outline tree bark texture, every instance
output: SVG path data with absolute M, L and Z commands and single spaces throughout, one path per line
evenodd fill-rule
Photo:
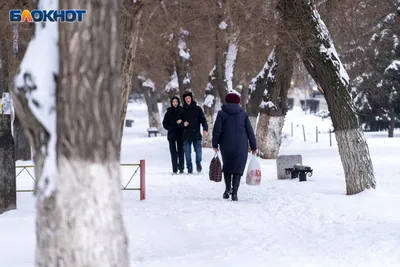
M 155 91 L 151 88 L 144 86 L 143 85 L 143 81 L 139 79 L 139 87 L 140 87 L 145 99 L 147 107 L 148 112 L 149 124 L 149 129 L 150 127 L 157 128 L 160 132 L 161 130 L 161 120 L 157 103 L 157 99 Z
M 241 104 L 240 104 L 242 108 L 246 113 L 247 111 L 247 105 L 246 107 L 248 100 L 249 94 L 249 90 L 246 89 L 246 87 L 242 87 L 241 96 Z
M 155 90 L 149 90 L 150 95 L 151 99 L 151 104 L 153 111 L 152 115 L 153 115 L 152 119 L 152 123 L 150 127 L 154 127 L 156 128 L 161 132 L 162 127 L 160 114 L 158 106 L 158 98 Z
M 216 102 L 218 91 L 217 93 L 216 86 L 216 82 L 217 80 L 215 74 L 216 68 L 215 65 L 209 74 L 208 79 L 209 81 L 205 90 L 205 96 L 204 103 L 203 107 L 205 116 L 207 121 L 209 134 L 205 137 L 203 139 L 203 147 L 206 147 L 211 148 L 212 146 L 212 134 L 213 130 L 214 118 L 216 110 Z
M 12 134 L 12 115 L 2 114 L 2 109 L 0 106 L 0 214 L 9 210 L 16 209 L 16 188 L 15 165 L 15 149 L 14 140 Z M 0 41 L 0 57 L 1 61 L 0 76 L 0 103 L 2 100 L 2 94 L 8 92 L 9 92 L 9 55 L 10 51 L 9 46 L 10 42 L 8 37 L 10 36 L 11 27 L 5 27 L 6 31 Z
M 299 1 L 279 0 L 279 10 L 287 23 L 287 30 L 298 40 L 299 44 L 298 50 L 309 73 L 324 92 L 333 124 L 340 154 L 344 170 L 346 183 L 346 190 L 348 195 L 356 194 L 370 188 L 375 188 L 376 185 L 373 168 L 368 146 L 358 120 L 354 104 L 349 93 L 349 80 L 346 71 L 341 63 L 328 31 L 325 25 L 322 21 L 312 2 L 304 0 Z
M 134 2 L 130 0 L 123 0 L 122 13 L 121 19 L 122 41 L 123 50 L 122 55 L 122 77 L 123 81 L 122 94 L 121 98 L 122 104 L 120 119 L 120 123 L 121 139 L 123 134 L 124 125 L 127 109 L 128 99 L 132 86 L 132 80 L 134 69 L 135 60 L 139 39 L 141 18 L 143 13 L 143 2 L 139 0 L 139 1 Z
M 237 45 L 239 32 L 237 32 L 232 35 L 230 40 L 227 37 L 227 31 L 222 25 L 222 23 L 227 23 L 224 21 L 227 11 L 226 12 L 227 0 L 216 1 L 215 30 L 215 65 L 209 75 L 209 82 L 206 89 L 204 110 L 208 125 L 209 133 L 210 133 L 203 141 L 203 147 L 212 147 L 212 134 L 216 109 L 216 101 L 219 96 L 222 105 L 226 104 L 225 97 L 227 90 L 227 84 L 226 67 L 228 59 L 233 71 L 234 69 L 237 57 L 237 53 L 232 53 L 229 55 L 233 58 L 228 58 L 229 40 L 236 45 Z M 212 104 L 210 98 L 212 94 L 213 97 Z M 231 85 L 232 83 L 232 76 L 230 81 Z M 233 73 L 230 74 L 233 76 Z
M 276 159 L 279 153 L 281 142 L 282 129 L 284 124 L 285 118 L 284 116 L 270 116 L 265 112 L 261 112 L 257 126 L 256 135 L 258 148 L 259 148 L 260 157 L 266 159 Z
M 73 266 L 77 267 L 120 266 L 128 266 L 127 240 L 120 210 L 119 170 L 120 122 L 122 81 L 121 68 L 121 51 L 119 31 L 120 1 L 97 2 L 93 1 L 63 0 L 60 4 L 60 9 L 82 8 L 91 11 L 91 17 L 81 23 L 64 23 L 59 25 L 60 73 L 56 89 L 57 143 L 56 149 L 57 165 L 56 189 L 49 195 L 44 195 L 40 189 L 36 191 L 38 195 L 36 224 L 37 232 L 36 266 Z M 40 177 L 46 152 L 43 148 L 51 137 L 49 132 L 36 120 L 24 98 L 24 92 L 36 89 L 33 80 L 26 80 L 24 88 L 18 88 L 13 95 L 16 110 L 35 150 L 35 177 Z M 24 78 L 31 79 L 29 73 L 25 73 Z
M 13 133 L 15 141 L 15 160 L 21 160 L 25 161 L 33 159 L 32 158 L 30 144 L 28 139 L 24 132 L 23 126 L 22 125 L 18 117 L 19 116 L 15 116 L 13 124 Z
M 10 24 L 5 27 L 6 32 L 3 35 L 1 48 L 3 53 L 2 60 L 4 60 L 2 65 L 4 68 L 4 75 L 8 75 L 4 82 L 3 89 L 8 90 L 13 87 L 13 79 L 17 71 L 18 66 L 24 55 L 27 47 L 27 45 L 33 34 L 34 27 L 33 23 L 20 23 L 18 26 L 18 50 L 17 54 L 13 54 L 13 24 Z M 12 118 L 12 130 L 15 147 L 15 160 L 31 160 L 32 156 L 28 138 L 27 137 L 17 115 L 13 114 Z M 21 0 L 17 0 L 14 4 L 17 8 L 25 9 L 36 8 L 32 2 L 33 1 Z M 9 8 L 12 8 L 10 4 Z
M 396 124 L 396 115 L 395 110 L 392 106 L 389 113 L 389 123 L 388 136 L 389 138 L 393 138 L 394 136 L 394 132 Z
M 183 88 L 179 88 L 179 83 L 177 74 L 175 66 L 175 62 L 173 61 L 166 65 L 166 70 L 169 75 L 169 79 L 168 83 L 165 88 L 165 91 L 169 98 L 170 99 L 175 96 L 179 96 L 182 100 L 182 97 L 184 93 Z
M 6 115 L 0 114 L 0 162 L 1 166 L 0 177 L 0 214 L 10 210 L 16 209 L 17 201 L 16 187 L 15 158 L 14 140 L 12 135 L 10 126 L 11 124 L 11 115 Z
M 224 21 L 226 0 L 222 0 L 220 1 L 216 1 L 216 19 L 215 23 L 216 27 L 215 38 L 215 77 L 216 79 L 215 84 L 215 88 L 220 98 L 222 104 L 226 104 L 225 99 L 227 88 L 225 73 L 225 57 L 228 46 L 226 35 L 226 30 L 220 27 L 221 23 Z
M 246 110 L 249 116 L 253 129 L 256 129 L 257 119 L 259 115 L 260 109 L 260 105 L 262 102 L 264 93 L 267 89 L 268 73 L 269 75 L 270 70 L 274 63 L 275 57 L 275 48 L 270 54 L 267 61 L 264 65 L 263 68 L 257 76 L 252 79 L 249 86 L 248 101 L 246 106 Z
M 187 44 L 189 34 L 186 30 L 179 29 L 178 33 L 176 34 L 179 38 L 178 37 L 178 42 L 176 47 L 175 56 L 175 64 L 176 72 L 178 80 L 179 90 L 181 97 L 182 97 L 185 91 L 190 91 L 192 90 L 191 75 L 191 58 L 186 58 L 180 55 L 180 49 L 184 49 L 181 46 L 184 44 L 188 45 Z M 189 53 L 189 52 L 186 47 L 184 50 Z
M 231 26 L 229 32 L 229 37 L 227 40 L 227 48 L 225 54 L 225 79 L 226 89 L 228 92 L 232 90 L 234 90 L 234 78 L 235 70 L 238 56 L 239 48 L 238 50 L 240 31 L 241 30 L 237 29 L 234 31 L 232 30 L 233 26 Z
M 276 159 L 279 153 L 281 142 L 281 136 L 287 109 L 286 101 L 291 79 L 293 72 L 294 60 L 295 52 L 289 48 L 291 47 L 281 39 L 283 41 L 280 41 L 271 53 L 271 63 L 268 74 L 266 78 L 266 89 L 263 94 L 263 101 L 261 105 L 259 123 L 258 122 L 256 133 L 260 157 L 267 159 Z

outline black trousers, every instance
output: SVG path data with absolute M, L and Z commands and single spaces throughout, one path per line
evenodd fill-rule
M 177 172 L 178 170 L 183 171 L 184 169 L 184 156 L 183 141 L 179 140 L 167 140 L 169 141 L 169 145 L 171 157 L 172 166 L 173 172 Z

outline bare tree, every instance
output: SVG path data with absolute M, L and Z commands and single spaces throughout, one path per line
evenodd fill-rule
M 263 100 L 263 96 L 267 89 L 268 75 L 275 62 L 275 49 L 273 49 L 269 56 L 267 61 L 264 65 L 261 71 L 250 81 L 249 88 L 248 100 L 246 108 L 253 129 L 256 129 L 257 125 L 257 121 L 259 114 L 260 110 L 260 106 Z M 272 76 L 269 78 L 273 78 Z
M 0 161 L 2 165 L 0 173 L 0 214 L 7 211 L 15 209 L 17 204 L 16 185 L 15 160 L 15 153 L 14 142 L 10 127 L 11 123 L 11 115 L 6 115 L 2 114 L 0 117 Z
M 149 127 L 152 127 L 157 128 L 160 132 L 162 127 L 161 123 L 161 119 L 158 107 L 158 96 L 157 98 L 155 83 L 150 79 L 146 73 L 142 73 L 142 74 L 138 76 L 139 87 L 140 87 L 145 99 L 147 105 L 148 111 L 149 123 Z
M 15 160 L 15 146 L 12 131 L 11 100 L 9 96 L 9 90 L 10 78 L 9 80 L 11 62 L 10 49 L 11 41 L 10 43 L 12 25 L 8 24 L 8 25 L 1 24 L 1 30 L 2 36 L 0 40 L 0 58 L 1 62 L 0 71 L 0 102 L 8 102 L 8 105 L 4 107 L 0 106 L 0 180 L 0 214 L 9 210 L 16 209 L 17 200 L 16 195 Z M 3 5 L 5 6 L 4 10 L 9 6 L 7 2 Z M 6 13 L 2 10 L 2 14 Z
M 293 71 L 293 59 L 295 54 L 285 42 L 281 41 L 274 49 L 271 54 L 267 63 L 268 67 L 264 67 L 264 70 L 268 68 L 268 73 L 265 73 L 262 78 L 257 79 L 258 83 L 264 84 L 265 89 L 262 98 L 263 101 L 259 104 L 260 110 L 259 120 L 256 129 L 257 142 L 261 158 L 271 159 L 275 159 L 278 155 L 281 143 L 281 136 L 287 109 L 286 103 L 288 90 L 290 86 L 290 81 Z
M 132 78 L 134 70 L 134 66 L 136 54 L 137 47 L 139 42 L 139 32 L 141 28 L 140 23 L 142 18 L 144 2 L 140 0 L 138 1 L 123 0 L 121 27 L 122 27 L 122 36 L 123 54 L 122 52 L 123 64 L 122 71 L 123 75 L 122 106 L 120 120 L 120 124 L 121 134 L 123 134 L 124 123 L 126 115 L 128 98 L 130 91 L 132 87 Z
M 36 33 L 29 46 L 15 81 L 13 96 L 16 111 L 34 148 L 35 173 L 37 178 L 35 193 L 37 197 L 37 212 L 36 221 L 37 231 L 36 266 L 128 266 L 127 239 L 120 209 L 121 202 L 119 177 L 120 145 L 121 140 L 120 123 L 122 80 L 121 69 L 121 44 L 117 41 L 120 37 L 119 24 L 121 1 L 93 1 L 63 0 L 59 8 L 58 1 L 39 1 L 37 9 L 64 9 L 79 8 L 91 11 L 90 19 L 84 18 L 83 23 L 63 23 L 45 22 L 36 25 Z M 42 59 L 40 63 L 35 60 L 39 54 Z
M 0 9 L 0 14 L 3 18 L 0 18 L 1 43 L 1 55 L 2 63 L 0 67 L 2 76 L 2 87 L 0 90 L 4 90 L 8 92 L 12 86 L 13 78 L 20 62 L 25 52 L 27 44 L 32 36 L 33 28 L 31 23 L 17 23 L 19 24 L 10 23 L 8 19 L 8 13 L 10 9 L 34 9 L 33 2 L 26 0 L 16 0 L 11 2 L 9 1 L 4 3 Z M 15 160 L 31 160 L 31 152 L 28 140 L 22 128 L 19 118 L 12 112 L 11 116 L 12 118 L 12 134 L 14 139 L 15 153 Z
M 319 15 L 312 1 L 301 0 L 301 1 L 280 0 L 278 4 L 278 9 L 286 22 L 286 28 L 292 35 L 299 45 L 297 48 L 309 73 L 322 89 L 327 101 L 333 124 L 346 179 L 346 189 L 348 195 L 355 194 L 376 186 L 371 158 L 367 144 L 359 123 L 354 104 L 349 93 L 349 78 L 345 69 L 340 60 L 328 30 Z
M 215 64 L 208 76 L 208 83 L 205 89 L 204 108 L 205 114 L 209 128 L 209 132 L 213 131 L 214 117 L 217 100 L 218 98 L 222 104 L 225 104 L 225 96 L 227 92 L 233 90 L 234 75 L 237 62 L 239 37 L 240 31 L 238 27 L 234 24 L 229 12 L 229 1 L 222 0 L 216 2 L 214 23 L 215 33 L 214 46 L 215 44 Z M 203 141 L 203 146 L 211 147 L 212 143 L 212 136 L 210 133 Z
M 205 95 L 203 109 L 204 107 L 204 112 L 207 122 L 209 128 L 209 132 L 212 132 L 214 121 L 215 107 L 217 100 L 217 96 L 218 92 L 216 89 L 217 84 L 216 71 L 216 67 L 214 66 L 210 73 L 209 72 L 208 81 L 209 81 L 205 90 Z M 203 147 L 211 147 L 212 145 L 211 138 L 212 140 L 212 134 L 210 134 L 205 138 L 203 140 Z

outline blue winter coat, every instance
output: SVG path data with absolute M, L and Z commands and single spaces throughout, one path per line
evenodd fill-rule
M 218 148 L 218 144 L 221 152 L 223 163 L 223 172 L 226 173 L 238 174 L 243 175 L 247 160 L 248 154 L 248 143 L 250 142 L 251 150 L 257 150 L 255 135 L 249 119 L 247 113 L 243 111 L 239 105 L 235 104 L 227 104 L 222 106 L 222 110 L 218 114 L 214 125 L 212 143 L 214 148 Z

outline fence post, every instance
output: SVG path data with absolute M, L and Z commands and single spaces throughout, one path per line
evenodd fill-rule
M 316 143 L 318 143 L 318 126 L 316 126 Z
M 145 183 L 145 160 L 140 160 L 140 200 L 145 200 L 146 196 Z
M 303 123 L 302 127 L 303 131 L 304 142 L 306 142 L 305 128 Z
M 291 122 L 291 137 L 293 137 L 293 122 Z
M 331 138 L 332 134 L 332 130 L 330 128 L 329 130 L 329 136 L 330 144 L 330 148 L 332 145 L 332 136 Z

